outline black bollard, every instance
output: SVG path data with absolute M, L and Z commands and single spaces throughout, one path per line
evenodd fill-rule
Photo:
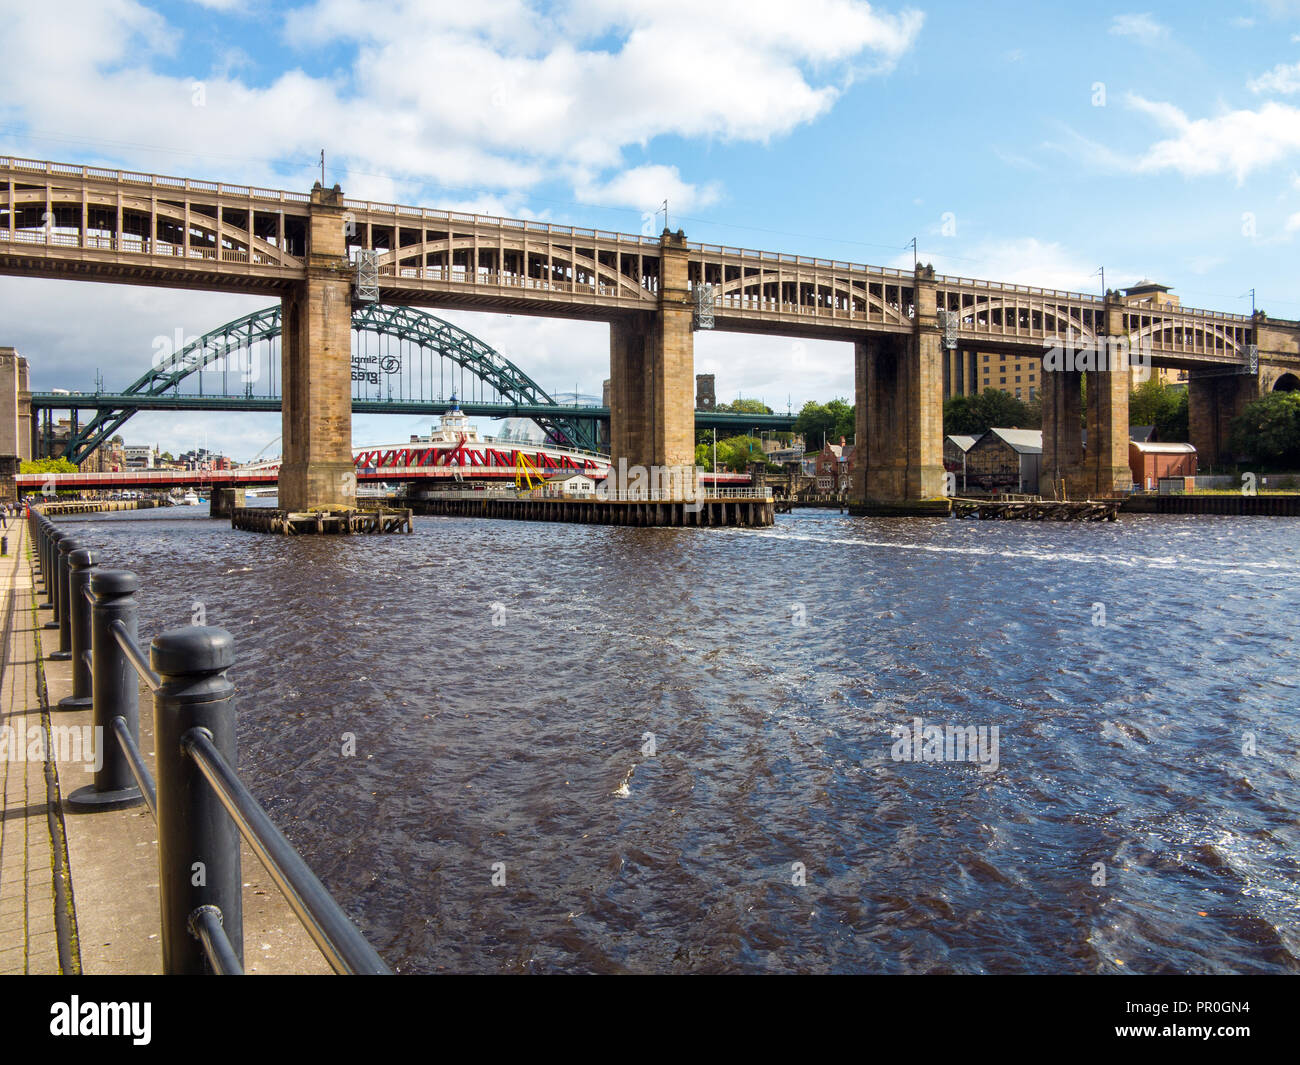
M 59 542 L 55 574 L 55 615 L 59 630 L 59 649 L 51 654 L 49 658 L 56 661 L 65 661 L 71 659 L 71 621 L 69 609 L 69 587 L 70 569 L 68 560 L 70 553 L 83 547 L 81 543 L 70 536 L 64 536 Z
M 49 560 L 52 541 L 56 530 L 53 524 L 42 515 L 40 519 L 38 557 L 43 597 L 45 601 L 40 604 L 41 609 L 53 609 L 49 574 L 50 570 L 50 564 Z
M 225 674 L 233 662 L 233 639 L 225 629 L 196 626 L 162 633 L 151 642 L 151 666 L 163 679 L 154 696 L 155 720 L 157 812 L 162 928 L 163 971 L 166 975 L 211 973 L 204 949 L 191 930 L 190 918 L 200 906 L 217 906 L 233 950 L 242 963 L 243 954 L 240 843 L 237 827 L 192 759 L 183 752 L 183 737 L 193 728 L 207 729 L 217 748 L 232 766 L 236 763 L 234 687 Z
M 46 541 L 45 562 L 45 585 L 46 607 L 52 611 L 52 620 L 45 623 L 44 629 L 58 629 L 57 586 L 57 570 L 56 561 L 58 554 L 58 543 L 66 535 L 51 523 Z
M 137 639 L 137 608 L 134 596 L 138 583 L 134 573 L 112 569 L 95 569 L 90 572 L 90 587 L 95 596 L 91 620 L 91 635 L 93 670 L 93 723 L 97 742 L 103 745 L 103 759 L 92 783 L 74 791 L 67 800 L 72 807 L 111 808 L 133 806 L 145 801 L 129 769 L 128 760 L 115 734 L 114 718 L 122 717 L 131 738 L 138 746 L 138 698 L 139 684 L 136 672 L 109 627 L 119 621 L 133 641 Z
M 36 558 L 38 576 L 43 592 L 45 583 L 45 550 L 48 533 L 44 517 L 37 512 L 33 512 L 32 529 L 33 552 Z M 41 603 L 42 609 L 45 604 Z
M 93 681 L 92 666 L 90 660 L 92 639 L 91 630 L 91 604 L 86 595 L 97 559 L 90 549 L 80 548 L 68 554 L 69 576 L 68 607 L 73 685 L 72 693 L 58 702 L 60 709 L 84 709 L 92 706 Z

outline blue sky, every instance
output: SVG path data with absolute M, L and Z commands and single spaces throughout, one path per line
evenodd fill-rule
M 307 189 L 320 147 L 348 195 L 640 231 L 663 200 L 690 239 L 910 267 L 910 238 L 942 272 L 1094 291 L 1103 264 L 1111 287 L 1152 276 L 1195 305 L 1248 313 L 1252 289 L 1273 316 L 1300 318 L 1295 251 L 1300 234 L 1300 2 L 1069 8 L 1039 4 L 871 4 L 839 0 L 791 3 L 580 0 L 549 5 L 493 0 L 474 4 L 325 0 L 297 5 L 241 0 L 149 4 L 138 0 L 72 0 L 62 5 L 12 5 L 0 43 L 0 153 Z M 4 277 L 0 282 L 1 339 L 31 358 L 37 387 L 91 388 L 98 368 L 109 388 L 129 382 L 148 366 L 153 336 L 204 332 L 265 300 Z M 775 406 L 851 394 L 851 353 L 846 345 L 719 334 L 698 339 L 697 371 L 716 373 L 721 396 L 759 395 Z M 515 359 L 545 386 L 597 392 L 607 371 L 607 330 L 598 325 L 458 313 L 447 315 Z M 125 435 L 176 449 L 202 443 L 250 456 L 278 432 L 276 417 L 147 415 L 129 422 Z M 428 421 L 357 419 L 357 442 L 402 438 Z

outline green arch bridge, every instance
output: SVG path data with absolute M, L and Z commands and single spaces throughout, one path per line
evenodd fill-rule
M 530 419 L 539 425 L 553 442 L 592 451 L 600 450 L 600 423 L 609 419 L 609 407 L 559 403 L 513 362 L 465 330 L 418 308 L 365 304 L 353 309 L 353 413 L 407 415 L 436 415 L 457 406 L 470 416 Z M 282 332 L 279 303 L 229 322 L 168 352 L 167 337 L 155 338 L 155 365 L 122 392 L 32 392 L 32 412 L 71 411 L 67 457 L 77 464 L 114 435 L 133 414 L 143 410 L 190 411 L 278 412 L 283 402 L 276 385 L 277 347 Z M 790 431 L 796 415 L 696 411 L 696 428 L 742 432 L 748 429 Z M 39 451 L 49 454 L 53 427 L 47 414 L 38 434 Z M 94 412 L 83 426 L 81 412 Z

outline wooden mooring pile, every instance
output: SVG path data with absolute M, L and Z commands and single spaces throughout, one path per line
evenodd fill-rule
M 1066 501 L 1033 499 L 1001 500 L 985 500 L 953 498 L 951 514 L 959 518 L 974 518 L 982 520 L 1067 521 L 1116 521 L 1122 501 L 1102 500 Z
M 288 535 L 321 534 L 371 534 L 412 532 L 412 511 L 408 509 L 395 509 L 371 507 L 361 509 L 327 508 L 302 512 L 292 512 L 280 509 L 257 507 L 233 508 L 231 520 L 232 529 Z

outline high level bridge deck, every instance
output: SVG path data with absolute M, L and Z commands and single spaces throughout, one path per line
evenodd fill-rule
M 123 170 L 0 157 L 0 273 L 278 295 L 281 306 L 285 454 L 280 496 L 292 510 L 350 501 L 352 382 L 349 369 L 351 317 L 357 304 L 443 307 L 605 321 L 610 332 L 610 454 L 633 467 L 678 469 L 694 466 L 694 330 L 714 329 L 839 339 L 853 344 L 856 413 L 855 498 L 893 506 L 934 499 L 942 493 L 942 384 L 945 372 L 973 364 L 976 349 L 1045 354 L 1053 345 L 1106 351 L 1138 349 L 1152 364 L 1188 368 L 1190 434 L 1206 465 L 1233 458 L 1227 445 L 1232 420 L 1250 400 L 1271 389 L 1300 388 L 1300 323 L 1186 307 L 1156 291 L 1099 295 L 942 275 L 919 263 L 913 272 L 836 260 L 691 242 L 680 231 L 655 237 L 347 198 L 338 186 L 301 193 Z M 1045 358 L 1040 382 L 1043 406 L 1043 474 L 1075 495 L 1108 496 L 1128 486 L 1128 363 L 1049 365 Z M 1083 447 L 1082 374 L 1088 372 L 1087 449 Z
M 0 272 L 249 292 L 277 292 L 308 274 L 310 196 L 306 193 L 0 156 Z M 656 309 L 661 283 L 661 238 L 547 223 L 342 198 L 348 249 L 377 252 L 380 302 L 588 318 Z M 863 331 L 910 334 L 919 297 L 912 272 L 829 259 L 685 241 L 688 287 L 711 285 L 716 328 L 830 336 Z M 1102 332 L 1103 299 L 1098 295 L 936 274 L 931 308 L 955 313 L 960 341 L 1041 346 L 1046 338 L 1069 331 L 1085 340 Z M 1155 355 L 1190 364 L 1241 361 L 1253 340 L 1250 316 L 1181 307 L 1125 312 L 1125 331 L 1142 339 Z

